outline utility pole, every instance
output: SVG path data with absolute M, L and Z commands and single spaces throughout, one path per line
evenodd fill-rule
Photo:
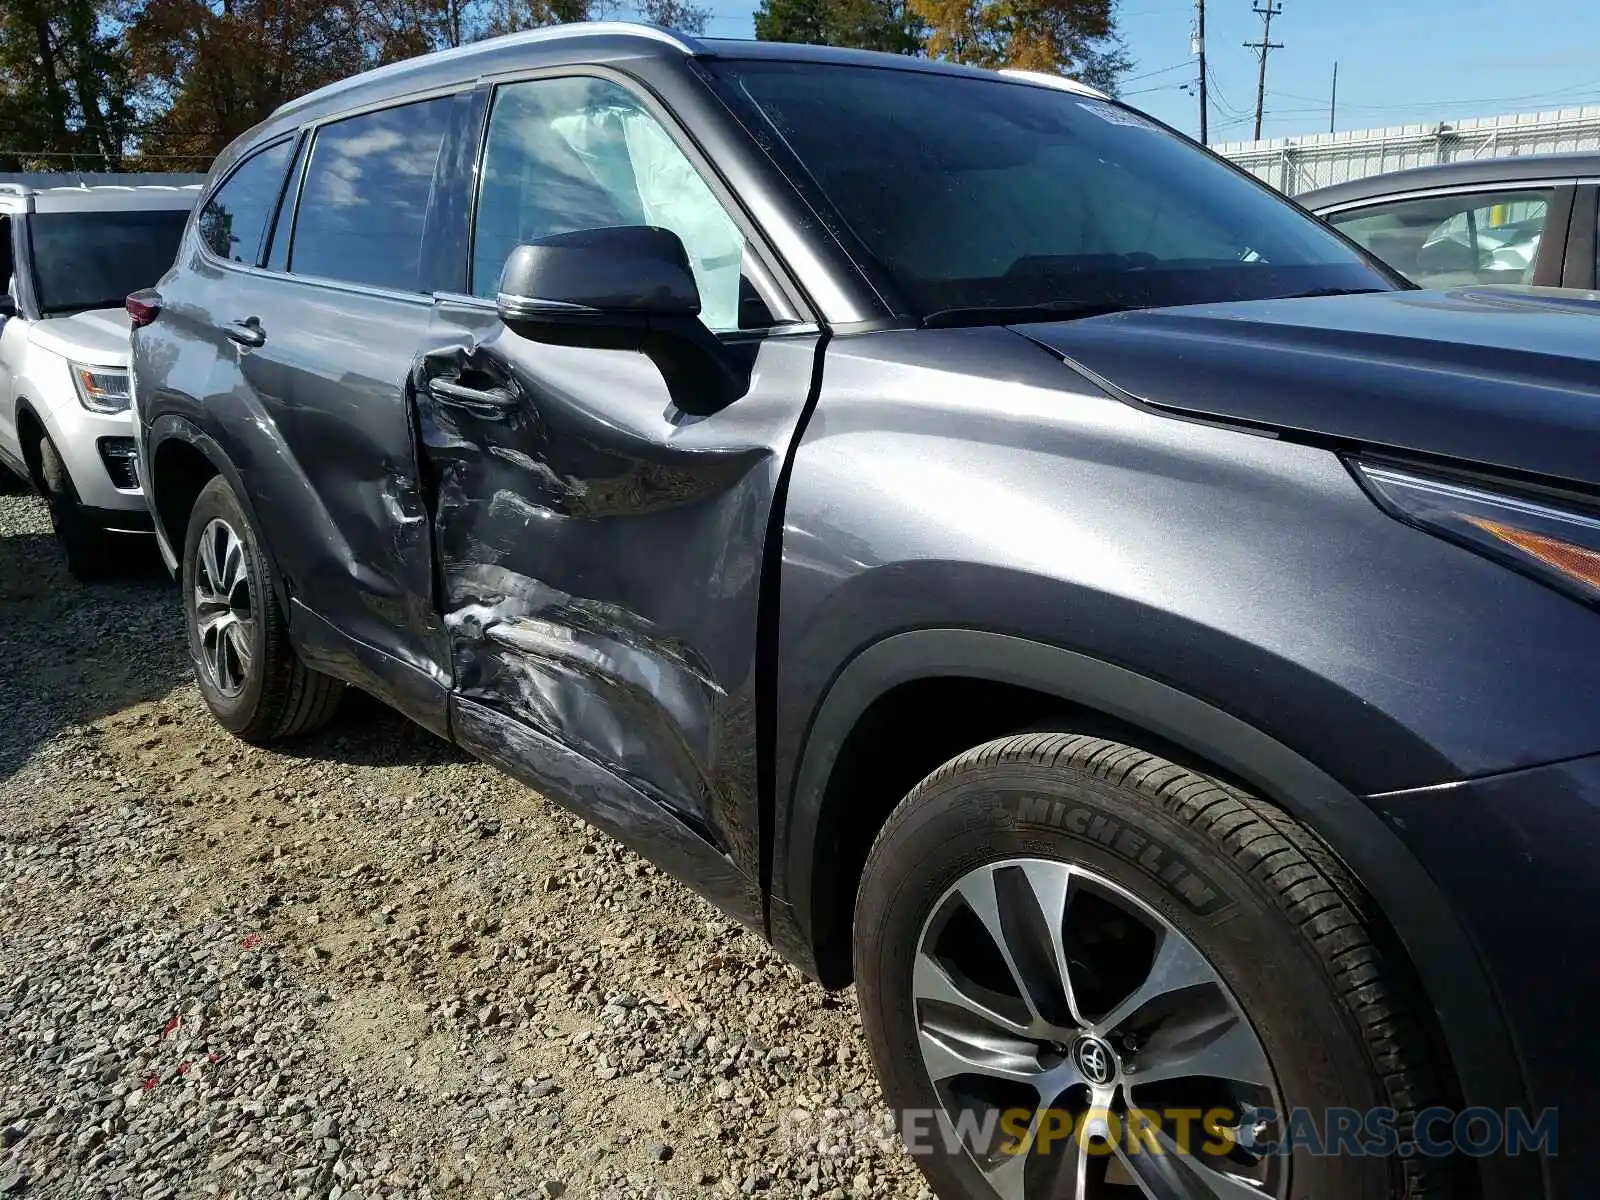
M 1329 132 L 1334 133 L 1337 92 L 1338 62 L 1336 59 L 1333 66 L 1329 116 Z
M 1282 4 L 1277 0 L 1267 0 L 1267 4 L 1255 3 L 1251 10 L 1263 17 L 1263 36 L 1260 43 L 1245 43 L 1246 48 L 1256 49 L 1259 59 L 1258 92 L 1254 128 L 1254 139 L 1259 141 L 1261 137 L 1264 103 L 1267 57 L 1272 49 L 1282 48 L 1282 44 L 1270 41 L 1270 27 L 1273 16 L 1282 13 Z
M 1192 52 L 1198 56 L 1199 75 L 1198 84 L 1199 110 L 1199 140 L 1202 146 L 1208 143 L 1208 117 L 1207 78 L 1205 44 L 1205 0 L 1195 0 L 1197 13 L 1195 32 L 1192 42 Z

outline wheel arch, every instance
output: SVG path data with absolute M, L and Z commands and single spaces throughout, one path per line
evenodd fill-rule
M 881 811 L 857 792 L 860 748 L 874 738 L 873 714 L 900 697 L 933 685 L 949 689 L 948 700 L 964 694 L 1008 697 L 998 716 L 1023 718 L 1020 725 L 996 732 L 976 731 L 960 749 L 1045 721 L 1062 719 L 1166 755 L 1242 785 L 1283 808 L 1317 834 L 1368 889 L 1431 1008 L 1442 1045 L 1466 1102 L 1504 1110 L 1526 1104 L 1526 1090 L 1513 1039 L 1475 946 L 1425 869 L 1368 804 L 1299 753 L 1208 702 L 1115 664 L 1024 638 L 969 629 L 924 629 L 891 635 L 862 650 L 834 677 L 811 721 L 785 814 L 780 813 L 773 884 L 773 938 L 829 987 L 849 983 L 849 933 L 860 863 L 835 841 L 841 814 L 866 813 L 868 844 L 899 796 L 888 797 Z M 1534 1195 L 1541 1191 L 1537 1163 L 1504 1157 L 1483 1163 L 1484 1197 Z M 923 739 L 918 728 L 918 745 L 948 758 L 938 736 Z
M 39 436 L 48 434 L 49 430 L 43 415 L 24 393 L 17 397 L 15 416 L 18 441 L 24 464 L 28 469 L 30 483 L 43 494 L 43 483 L 38 440 Z
M 285 611 L 289 611 L 289 594 L 271 547 L 264 538 L 262 526 L 240 472 L 221 446 L 201 429 L 180 416 L 166 414 L 154 421 L 147 438 L 150 475 L 147 491 L 158 538 L 176 561 L 185 543 L 189 516 L 201 491 L 209 480 L 220 475 L 226 480 L 257 533 L 257 539 L 272 569 L 272 587 Z

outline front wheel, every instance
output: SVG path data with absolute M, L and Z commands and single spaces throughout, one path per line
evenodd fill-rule
M 210 710 L 222 725 L 244 740 L 259 744 L 315 731 L 333 718 L 345 685 L 302 664 L 291 645 L 284 613 L 271 584 L 270 568 L 255 532 L 227 481 L 218 475 L 203 487 L 191 512 L 181 567 L 187 631 L 198 686 Z
M 963 753 L 922 782 L 893 813 L 870 854 L 856 903 L 855 973 L 866 1032 L 885 1092 L 924 1171 L 943 1200 L 1327 1198 L 1374 1200 L 1460 1195 L 1452 1160 L 1396 1156 L 1419 1110 L 1444 1095 L 1425 1038 L 1360 887 L 1311 833 L 1265 802 L 1147 752 L 1092 736 L 1022 734 Z M 1325 1142 L 1353 1120 L 1363 1151 Z

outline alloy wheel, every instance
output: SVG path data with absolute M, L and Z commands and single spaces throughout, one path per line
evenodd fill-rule
M 244 542 L 226 521 L 216 517 L 206 525 L 199 540 L 195 573 L 194 621 L 201 661 L 210 683 L 224 696 L 236 697 L 246 685 L 251 667 L 256 608 Z
M 1249 1021 L 1214 968 L 1187 938 L 1149 905 L 1093 870 L 1059 861 L 1013 858 L 971 869 L 945 893 L 924 926 L 914 963 L 912 986 L 922 1061 L 942 1106 L 938 1125 L 947 1145 L 961 1145 L 1001 1200 L 1071 1197 L 1075 1200 L 1241 1200 L 1286 1194 L 1287 1160 L 1253 1149 L 1278 1140 L 1278 1096 L 1269 1061 Z M 1199 1116 L 1226 1112 L 1208 1132 Z M 1169 1119 L 1181 1112 L 1196 1113 L 1191 1121 Z

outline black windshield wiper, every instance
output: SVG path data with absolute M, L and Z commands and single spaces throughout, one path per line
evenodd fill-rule
M 1294 299 L 1373 294 L 1381 293 L 1398 289 L 1367 287 L 1344 288 L 1338 287 L 1325 287 L 1300 292 L 1277 298 L 1282 299 Z
M 1056 300 L 1016 306 L 972 307 L 952 307 L 927 314 L 921 321 L 926 328 L 943 328 L 1014 324 L 1079 318 L 1128 311 L 1136 306 L 1110 301 L 1078 300 Z

